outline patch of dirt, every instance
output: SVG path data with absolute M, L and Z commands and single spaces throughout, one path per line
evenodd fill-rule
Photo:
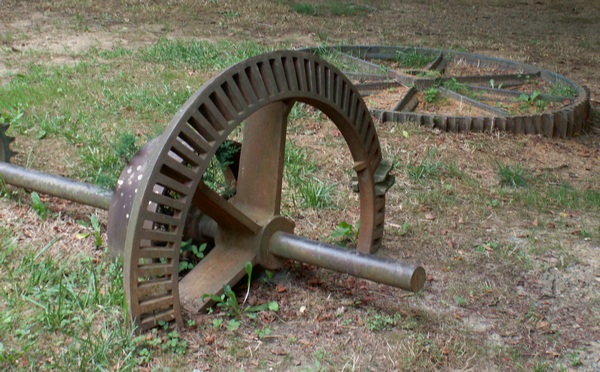
M 95 208 L 78 205 L 61 199 L 44 195 L 39 196 L 48 209 L 48 217 L 45 221 L 33 210 L 30 203 L 26 203 L 19 205 L 12 201 L 5 198 L 0 198 L 0 218 L 3 222 L 2 227 L 17 232 L 15 239 L 17 243 L 46 249 L 47 254 L 60 258 L 72 258 L 81 255 L 92 256 L 100 260 L 103 255 L 104 251 L 95 247 L 92 236 L 85 235 L 92 233 L 89 216 L 96 213 L 102 222 L 103 229 L 102 238 L 106 242 L 105 221 L 105 212 L 95 210 Z M 31 200 L 27 194 L 21 192 L 20 197 L 24 200 Z M 84 221 L 82 225 L 77 220 Z
M 369 108 L 381 110 L 392 110 L 399 104 L 401 100 L 410 89 L 407 87 L 400 86 L 398 87 L 391 88 L 384 90 L 376 91 L 364 97 L 366 103 Z
M 432 102 L 428 102 L 423 92 L 419 92 L 415 95 L 418 97 L 419 103 L 415 111 L 416 112 L 454 116 L 474 116 L 472 117 L 480 116 L 482 117 L 489 116 L 489 112 L 483 110 L 473 106 L 467 102 L 448 97 L 442 96 L 442 93 L 437 93 L 438 97 L 433 98 Z

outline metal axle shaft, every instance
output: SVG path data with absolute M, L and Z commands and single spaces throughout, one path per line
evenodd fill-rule
M 416 292 L 423 289 L 426 277 L 425 271 L 423 267 L 383 258 L 353 250 L 344 249 L 340 247 L 307 239 L 283 232 L 275 232 L 270 240 L 269 250 L 275 255 L 339 272 L 410 291 Z
M 73 180 L 63 177 L 40 172 L 4 162 L 0 162 L 0 177 L 8 184 L 38 192 L 55 196 L 72 201 L 106 210 L 108 210 L 113 193 L 113 191 L 109 190 L 90 184 Z
M 269 250 L 277 256 L 298 261 L 336 271 L 414 292 L 422 290 L 425 280 L 425 270 L 421 267 L 341 248 L 336 246 L 302 238 L 295 235 L 282 232 L 277 232 L 271 237 Z M 0 174 L 7 184 L 55 196 L 83 204 L 107 210 L 109 209 L 113 191 L 90 184 L 25 168 L 7 163 L 0 162 Z

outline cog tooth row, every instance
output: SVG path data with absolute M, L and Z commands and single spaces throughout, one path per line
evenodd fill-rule
M 15 138 L 6 135 L 6 132 L 10 125 L 4 123 L 0 123 L 0 162 L 10 162 L 10 158 L 16 154 L 15 152 L 11 151 L 10 146 L 11 143 L 14 142 Z

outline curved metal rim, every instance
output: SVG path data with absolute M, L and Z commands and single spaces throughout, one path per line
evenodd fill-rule
M 441 56 L 441 59 L 462 60 L 469 64 L 480 66 L 496 66 L 517 71 L 523 71 L 523 74 L 538 74 L 544 81 L 560 81 L 577 91 L 577 95 L 569 104 L 537 114 L 527 115 L 511 115 L 463 116 L 441 115 L 414 112 L 410 111 L 383 110 L 371 109 L 372 114 L 381 121 L 406 122 L 412 122 L 429 127 L 451 132 L 478 132 L 505 131 L 517 134 L 536 134 L 552 137 L 570 138 L 583 132 L 589 125 L 591 113 L 590 94 L 588 89 L 559 74 L 527 64 L 478 54 L 427 48 L 419 48 L 404 46 L 327 46 L 315 48 L 303 48 L 299 50 L 315 53 L 325 50 L 335 50 L 348 55 L 352 58 L 391 59 L 397 52 L 411 50 L 415 50 L 420 53 Z
M 162 149 L 149 156 L 148 164 L 154 164 L 141 174 L 127 228 L 125 243 L 124 283 L 131 316 L 142 329 L 153 327 L 160 320 L 182 322 L 178 283 L 179 250 L 186 216 L 211 158 L 230 133 L 247 118 L 273 102 L 301 101 L 316 107 L 328 116 L 344 136 L 354 160 L 360 191 L 361 224 L 358 246 L 361 251 L 369 251 L 374 242 L 380 241 L 383 230 L 383 206 L 377 200 L 374 174 L 381 160 L 381 152 L 374 123 L 360 94 L 352 84 L 337 68 L 315 55 L 298 51 L 281 51 L 268 53 L 251 58 L 229 68 L 209 81 L 192 96 L 177 113 L 159 140 Z M 150 202 L 162 205 L 174 211 L 172 216 L 161 215 L 159 207 L 155 212 L 147 208 Z M 171 198 L 153 191 L 156 186 L 165 187 L 174 194 Z M 161 230 L 147 229 L 157 220 L 165 227 Z M 183 161 L 178 165 L 168 153 L 176 153 Z M 153 290 L 159 290 L 150 297 L 145 296 Z M 149 263 L 142 262 L 144 258 L 153 258 Z M 156 259 L 163 259 L 164 264 L 157 263 Z

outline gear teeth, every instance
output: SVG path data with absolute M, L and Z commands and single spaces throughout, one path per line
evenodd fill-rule
M 10 162 L 10 158 L 17 154 L 10 149 L 10 144 L 16 139 L 13 137 L 6 136 L 6 132 L 10 124 L 0 123 L 0 161 L 5 162 Z

